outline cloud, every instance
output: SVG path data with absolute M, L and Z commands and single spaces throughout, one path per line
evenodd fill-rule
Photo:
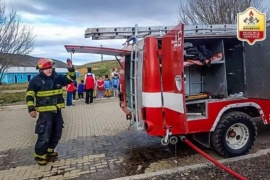
M 175 14 L 176 10 L 176 6 L 179 2 L 179 0 L 172 0 L 168 1 L 158 0 L 138 0 L 134 1 L 120 0 L 116 1 L 110 0 L 90 0 L 81 0 L 77 1 L 69 0 L 38 0 L 40 1 L 32 0 L 12 0 L 17 8 L 26 10 L 30 13 L 43 15 L 50 14 L 54 16 L 56 15 L 60 17 L 57 18 L 65 18 L 71 20 L 79 20 L 78 17 L 85 17 L 98 19 L 109 19 L 117 17 L 120 17 L 128 19 L 133 16 L 139 18 L 141 17 L 146 18 L 151 17 L 157 19 L 161 17 L 167 17 L 172 14 Z M 116 21 L 119 19 L 113 19 Z M 85 22 L 84 19 L 81 20 Z
M 3 0 L 11 4 L 17 12 L 21 15 L 22 21 L 33 26 L 33 31 L 36 36 L 35 50 L 30 55 L 41 57 L 41 56 L 66 61 L 64 60 L 71 55 L 65 51 L 64 45 L 75 45 L 98 46 L 103 45 L 104 47 L 121 48 L 124 40 L 98 40 L 96 41 L 84 38 L 84 33 L 87 28 L 102 27 L 134 27 L 135 23 L 141 26 L 172 26 L 177 24 L 177 5 L 185 0 L 116 0 L 76 0 L 78 1 L 70 0 Z M 100 55 L 88 54 L 78 54 L 74 53 L 73 58 L 79 63 L 83 64 L 92 61 L 100 60 Z M 263 3 L 269 5 L 269 0 L 263 0 Z M 110 59 L 115 57 L 103 56 Z
M 120 0 L 116 1 L 112 0 L 76 0 L 78 1 L 70 0 L 4 0 L 13 6 L 20 15 L 23 22 L 33 26 L 33 33 L 36 34 L 35 50 L 29 55 L 41 57 L 48 57 L 65 61 L 65 59 L 71 55 L 65 51 L 64 45 L 74 45 L 97 46 L 116 48 L 121 48 L 125 40 L 99 40 L 95 41 L 88 38 L 84 38 L 84 33 L 87 28 L 100 27 L 122 27 L 126 26 L 133 27 L 137 24 L 140 26 L 144 26 L 177 25 L 177 6 L 180 0 L 172 0 L 168 1 L 160 0 L 134 0 Z M 75 54 L 73 56 L 74 60 L 77 59 L 77 62 L 83 64 L 92 61 L 100 60 L 100 55 L 88 54 Z M 112 56 L 105 56 L 103 58 L 114 59 Z

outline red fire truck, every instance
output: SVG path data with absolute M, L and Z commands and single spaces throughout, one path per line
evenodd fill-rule
M 236 25 L 184 26 L 180 24 L 175 27 L 140 27 L 110 28 L 90 28 L 86 30 L 85 37 L 92 37 L 92 39 L 127 39 L 126 46 L 122 49 L 101 48 L 97 47 L 65 45 L 67 51 L 72 53 L 76 52 L 95 53 L 122 56 L 119 60 L 122 68 L 120 72 L 120 106 L 126 114 L 126 118 L 139 130 L 143 129 L 148 135 L 161 137 L 162 145 L 175 144 L 182 137 L 192 138 L 201 144 L 216 151 L 221 155 L 227 157 L 232 157 L 247 154 L 256 140 L 257 130 L 254 118 L 259 117 L 266 124 L 270 123 L 270 83 L 266 72 L 270 69 L 270 59 L 269 26 L 267 26 L 267 35 L 266 40 L 250 45 L 237 39 Z M 186 50 L 184 45 L 189 43 L 194 46 L 203 44 L 214 54 L 220 54 L 218 61 L 210 60 L 208 64 L 199 65 L 194 61 L 185 61 Z

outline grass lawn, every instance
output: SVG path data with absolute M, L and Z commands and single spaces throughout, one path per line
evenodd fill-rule
M 26 93 L 24 92 L 17 92 L 15 93 L 0 93 L 0 105 L 6 105 L 19 102 L 25 101 L 25 97 Z
M 25 97 L 26 93 L 25 91 L 23 92 L 12 92 L 4 93 L 3 91 L 20 90 L 26 90 L 28 85 L 28 83 L 22 83 L 18 84 L 4 84 L 0 85 L 0 105 L 6 105 L 15 103 L 25 101 Z
M 24 83 L 26 84 L 18 84 L 4 85 L 0 85 L 0 106 L 13 104 L 15 103 L 26 104 L 25 100 L 26 96 L 26 91 L 28 84 L 29 83 Z M 64 87 L 63 88 L 63 96 L 66 100 L 66 94 L 67 94 Z M 12 90 L 26 90 L 22 92 L 12 92 Z M 2 92 L 5 91 L 9 91 L 10 89 L 10 92 Z
M 22 90 L 27 89 L 28 83 L 18 83 L 16 84 L 4 84 L 0 85 L 0 93 L 1 91 L 12 90 Z

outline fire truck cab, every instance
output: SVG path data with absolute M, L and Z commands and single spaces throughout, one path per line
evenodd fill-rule
M 266 72 L 270 69 L 269 53 L 270 45 L 269 25 L 267 28 L 266 39 L 253 45 L 237 40 L 236 25 L 190 26 L 184 26 L 180 23 L 177 27 L 156 28 L 158 33 L 165 32 L 165 34 L 153 35 L 154 28 L 145 28 L 140 31 L 138 27 L 132 28 L 132 35 L 128 36 L 123 33 L 122 38 L 128 38 L 127 45 L 123 50 L 114 50 L 114 55 L 121 56 L 120 62 L 122 67 L 120 71 L 120 106 L 126 114 L 126 118 L 139 130 L 144 130 L 148 135 L 161 137 L 162 145 L 174 144 L 183 137 L 190 137 L 206 147 L 211 148 L 224 157 L 232 157 L 247 154 L 256 141 L 257 130 L 254 118 L 259 118 L 266 124 L 270 123 L 270 83 Z M 222 56 L 218 61 L 212 60 L 207 65 L 187 64 L 184 58 L 186 51 L 185 46 L 188 42 L 194 46 L 203 44 L 214 54 L 219 52 Z M 102 29 L 93 28 L 86 31 L 86 35 L 95 39 L 102 36 Z M 120 36 L 121 32 L 116 28 L 107 33 L 113 36 Z M 71 45 L 66 49 L 71 53 Z M 145 38 L 137 38 L 143 34 Z M 103 54 L 109 50 L 103 49 Z

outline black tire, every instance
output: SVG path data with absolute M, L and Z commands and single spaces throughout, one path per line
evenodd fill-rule
M 251 117 L 248 115 L 242 112 L 234 111 L 236 112 L 231 112 L 223 116 L 217 126 L 213 133 L 211 135 L 211 143 L 214 150 L 219 154 L 225 157 L 232 157 L 244 155 L 248 153 L 252 146 L 253 146 L 256 139 L 257 133 L 257 128 L 255 122 L 251 121 Z M 233 141 L 237 141 L 235 146 L 232 149 L 233 145 L 229 143 L 232 143 Z M 237 144 L 239 140 L 243 141 L 241 145 L 237 145 Z M 236 132 L 237 130 L 240 135 L 242 133 L 243 136 L 239 135 L 238 136 Z M 231 136 L 230 138 L 229 136 L 229 132 Z

